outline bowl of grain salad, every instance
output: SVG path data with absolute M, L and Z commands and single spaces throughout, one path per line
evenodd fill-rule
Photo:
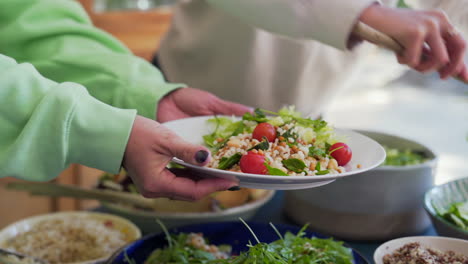
M 415 237 L 405 237 L 392 240 L 385 243 L 378 247 L 374 253 L 374 260 L 376 264 L 468 264 L 468 241 L 466 240 L 445 237 L 427 236 L 417 236 Z
M 64 264 L 70 263 L 77 264 L 90 264 L 105 260 L 118 249 L 128 243 L 141 237 L 141 233 L 139 229 L 129 221 L 123 218 L 108 214 L 89 212 L 61 212 L 35 216 L 18 221 L 0 230 L 0 247 L 18 253 L 44 260 L 51 264 L 59 263 Z

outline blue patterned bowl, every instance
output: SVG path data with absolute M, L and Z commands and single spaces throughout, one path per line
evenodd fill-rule
M 169 231 L 172 233 L 177 233 L 182 232 L 186 233 L 193 232 L 197 233 L 200 232 L 213 244 L 231 244 L 234 255 L 248 249 L 247 245 L 249 241 L 255 241 L 251 234 L 241 222 L 224 222 L 199 224 L 176 228 Z M 160 233 L 158 234 L 151 234 L 122 248 L 113 255 L 106 263 L 109 264 L 128 264 L 125 259 L 125 253 L 131 259 L 135 260 L 135 263 L 143 263 L 153 250 L 166 246 L 165 234 Z M 259 239 L 263 242 L 271 242 L 279 238 L 268 223 L 248 223 Z M 282 235 L 287 231 L 297 233 L 300 229 L 299 227 L 279 224 L 274 225 Z M 352 249 L 354 260 L 354 264 L 368 264 L 369 262 L 356 251 Z M 328 237 L 306 230 L 306 235 L 310 237 L 315 236 L 321 238 L 328 238 Z
M 468 231 L 462 229 L 439 216 L 438 217 L 437 211 L 442 212 L 447 210 L 451 204 L 458 202 L 463 202 L 468 200 L 468 177 L 467 177 L 434 187 L 426 192 L 424 202 L 425 209 L 429 215 L 434 226 L 438 234 L 442 236 L 446 236 L 465 239 L 468 239 Z

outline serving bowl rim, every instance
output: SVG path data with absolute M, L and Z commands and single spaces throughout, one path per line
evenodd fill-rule
M 250 202 L 237 206 L 219 211 L 199 212 L 165 212 L 147 211 L 139 209 L 121 205 L 113 203 L 104 202 L 100 203 L 105 207 L 117 211 L 121 213 L 130 214 L 141 217 L 157 217 L 167 219 L 182 219 L 180 218 L 201 219 L 215 217 L 228 216 L 250 211 L 257 209 L 272 199 L 276 192 L 275 190 L 268 190 L 267 193 L 260 198 Z
M 423 147 L 424 148 L 424 152 L 428 152 L 430 155 L 427 160 L 421 163 L 413 165 L 397 166 L 385 165 L 381 165 L 369 171 L 387 170 L 388 171 L 400 171 L 413 170 L 428 167 L 434 166 L 439 159 L 439 155 L 435 150 L 423 143 L 418 140 L 408 137 L 397 134 L 392 134 L 389 132 L 381 131 L 373 129 L 356 129 L 350 128 L 352 130 L 365 135 L 371 138 L 377 142 L 382 145 L 382 143 L 368 135 L 366 132 L 380 134 L 384 136 L 397 138 L 400 140 L 408 141 L 414 143 Z

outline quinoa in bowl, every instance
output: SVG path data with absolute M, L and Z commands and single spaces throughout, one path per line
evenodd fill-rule
M 141 237 L 141 232 L 136 226 L 127 220 L 119 217 L 107 214 L 86 212 L 62 212 L 37 216 L 25 219 L 11 225 L 0 231 L 0 247 L 11 251 L 38 258 L 46 261 L 51 264 L 58 263 L 64 264 L 69 263 L 79 264 L 92 263 L 103 260 L 110 256 L 116 250 L 129 242 Z
M 452 251 L 442 251 L 428 247 L 423 246 L 418 242 L 413 242 L 407 244 L 396 250 L 392 254 L 388 254 L 383 257 L 383 264 L 468 264 L 468 256 L 458 254 Z

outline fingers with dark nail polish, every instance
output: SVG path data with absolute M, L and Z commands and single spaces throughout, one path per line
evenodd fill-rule
M 230 191 L 237 191 L 241 189 L 239 186 L 234 186 L 228 189 Z
M 209 153 L 208 152 L 204 150 L 199 150 L 201 151 L 196 152 L 195 157 L 196 162 L 200 163 L 204 163 L 207 159 L 209 155 Z

